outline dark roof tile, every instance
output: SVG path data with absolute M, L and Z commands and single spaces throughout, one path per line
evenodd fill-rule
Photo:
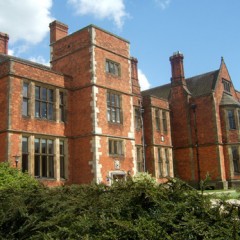
M 208 94 L 212 92 L 214 90 L 217 79 L 218 78 L 219 70 L 214 71 L 210 72 L 204 74 L 185 79 L 187 80 L 186 81 L 187 87 L 190 92 L 194 97 Z M 168 99 L 171 87 L 171 83 L 164 85 L 150 89 L 141 92 L 143 96 L 150 95 L 155 96 L 159 98 Z

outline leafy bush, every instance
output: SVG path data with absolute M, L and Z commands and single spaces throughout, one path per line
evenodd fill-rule
M 239 239 L 240 230 L 236 209 L 227 208 L 223 214 L 220 210 L 220 205 L 213 206 L 208 196 L 200 194 L 185 183 L 177 179 L 170 179 L 167 183 L 159 185 L 148 177 L 143 176 L 136 178 L 129 178 L 124 182 L 116 182 L 110 187 L 101 184 L 65 186 L 51 189 L 42 187 L 26 189 L 11 189 L 11 191 L 5 188 L 0 191 L 0 238 L 5 239 L 94 239 L 102 240 L 123 239 L 129 240 L 134 239 L 175 239 L 179 240 L 204 239 Z
M 19 170 L 17 168 L 13 168 L 8 165 L 10 164 L 3 162 L 5 163 L 0 163 L 0 190 L 5 189 L 10 189 L 12 188 L 17 189 L 28 188 L 34 186 L 36 186 L 35 187 L 39 185 L 39 182 L 32 177 L 27 173 L 23 173 Z

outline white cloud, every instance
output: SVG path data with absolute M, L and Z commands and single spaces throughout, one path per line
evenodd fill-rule
M 150 84 L 146 76 L 142 71 L 141 69 L 138 69 L 138 75 L 139 83 L 141 87 L 141 91 L 145 90 L 150 88 Z
M 36 56 L 38 57 L 33 57 L 29 58 L 29 60 L 34 62 L 42 64 L 48 66 L 50 66 L 49 60 L 48 62 L 45 58 L 44 60 L 44 57 L 40 56 Z
M 155 1 L 162 9 L 163 10 L 167 8 L 171 1 L 172 0 L 155 0 Z
M 17 41 L 22 41 L 29 44 L 36 44 L 42 41 L 42 40 L 46 35 L 49 31 L 48 25 L 53 19 L 51 16 L 50 10 L 52 5 L 52 0 L 0 0 L 0 31 L 9 34 L 10 39 L 9 44 L 13 43 Z
M 91 14 L 92 15 L 96 18 L 102 19 L 107 18 L 114 21 L 118 28 L 122 27 L 124 23 L 124 19 L 128 16 L 127 12 L 125 10 L 125 6 L 123 0 L 72 0 L 68 0 L 68 3 L 72 5 L 75 8 L 76 14 L 83 15 Z

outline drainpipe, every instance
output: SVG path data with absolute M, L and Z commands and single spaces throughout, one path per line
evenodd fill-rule
M 143 101 L 139 100 L 139 107 L 140 115 L 142 130 L 142 149 L 143 165 L 143 171 L 146 172 L 146 167 L 145 152 L 145 142 L 144 131 L 143 116 L 144 110 L 142 106 L 142 102 Z
M 196 104 L 192 104 L 191 107 L 192 111 L 193 109 L 194 119 L 194 125 L 195 137 L 196 137 L 195 141 L 196 153 L 197 165 L 198 175 L 198 179 L 199 189 L 201 188 L 200 183 L 201 179 L 200 172 L 200 167 L 199 152 L 198 134 L 197 124 L 196 119 L 196 110 L 197 106 Z

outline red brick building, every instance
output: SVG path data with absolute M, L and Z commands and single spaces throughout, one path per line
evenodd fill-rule
M 172 76 L 171 83 L 166 85 L 154 88 L 143 92 L 143 96 L 150 95 L 169 102 L 171 114 L 171 121 L 172 135 L 174 175 L 197 187 L 201 179 L 205 179 L 206 175 L 209 174 L 211 178 L 211 185 L 215 188 L 225 188 L 234 186 L 240 184 L 240 161 L 239 157 L 240 149 L 240 92 L 235 90 L 226 66 L 224 60 L 221 60 L 221 64 L 219 69 L 211 72 L 205 73 L 201 75 L 185 79 L 184 74 L 183 55 L 177 51 L 170 59 L 172 70 Z
M 2 107 L 0 113 L 0 162 L 8 161 L 15 166 L 29 173 L 49 185 L 57 185 L 65 183 L 78 183 L 103 182 L 109 184 L 116 179 L 123 179 L 138 172 L 148 171 L 160 182 L 169 177 L 177 176 L 196 186 L 209 171 L 214 187 L 220 188 L 235 185 L 240 180 L 239 145 L 240 93 L 235 91 L 223 59 L 219 70 L 191 78 L 185 80 L 183 66 L 183 54 L 175 53 L 170 59 L 172 66 L 172 83 L 141 92 L 137 72 L 137 59 L 131 57 L 129 49 L 130 45 L 128 41 L 92 25 L 68 35 L 68 25 L 55 21 L 50 24 L 50 67 L 48 67 L 8 55 L 8 35 L 0 33 L 0 101 Z
M 155 175 L 154 162 L 147 163 L 145 156 L 142 108 L 143 103 L 140 91 L 137 72 L 137 59 L 131 57 L 129 50 L 129 42 L 104 30 L 92 25 L 86 27 L 68 36 L 68 26 L 57 21 L 50 23 L 50 43 L 51 67 L 48 67 L 8 55 L 8 35 L 0 34 L 0 101 L 2 106 L 0 117 L 0 161 L 10 161 L 12 166 L 16 166 L 38 178 L 49 185 L 56 185 L 64 183 L 78 183 L 103 182 L 109 184 L 115 179 L 125 178 L 129 175 L 134 175 L 139 171 L 146 171 L 148 166 Z M 160 175 L 156 175 L 160 182 L 166 176 L 173 176 L 170 129 L 168 103 L 161 100 L 154 100 L 153 105 L 159 107 L 163 106 L 167 113 L 166 124 L 169 132 L 163 134 L 167 139 L 164 146 L 168 148 L 167 157 L 168 171 Z

